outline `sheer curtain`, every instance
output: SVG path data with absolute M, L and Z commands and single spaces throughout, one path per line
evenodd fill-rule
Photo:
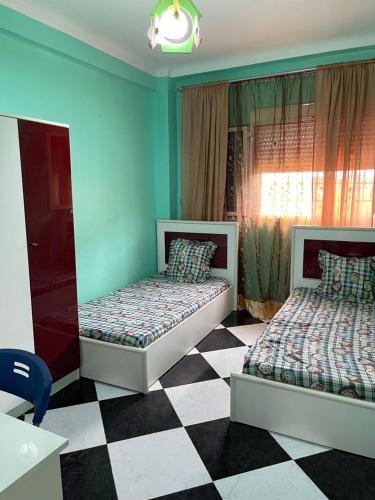
M 364 62 L 321 67 L 315 71 L 241 82 L 231 85 L 229 97 L 229 119 L 227 181 L 225 208 L 228 220 L 234 218 L 240 222 L 240 307 L 248 309 L 252 315 L 265 320 L 272 318 L 289 294 L 291 226 L 295 224 L 311 224 L 331 226 L 373 226 L 375 208 L 375 60 Z
M 224 217 L 224 206 L 227 154 L 228 120 L 228 83 L 221 83 L 212 85 L 191 87 L 183 89 L 182 104 L 182 214 L 184 219 L 191 220 L 198 220 L 221 221 Z
M 374 222 L 375 202 L 375 60 L 362 62 L 318 67 L 316 86 L 316 122 L 314 160 L 314 169 L 320 180 L 318 185 L 320 202 L 316 207 L 317 216 L 321 225 L 336 226 L 372 226 Z
M 258 80 L 251 80 L 234 84 L 230 89 L 230 118 L 226 208 L 229 218 L 234 211 L 240 226 L 240 307 L 248 309 L 253 316 L 268 320 L 276 313 L 289 294 L 291 225 L 313 223 L 313 194 L 316 175 L 313 170 L 314 144 L 314 92 L 315 72 L 308 72 Z

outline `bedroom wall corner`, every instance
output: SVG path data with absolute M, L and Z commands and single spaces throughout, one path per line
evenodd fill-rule
M 177 153 L 176 142 L 176 107 L 174 91 L 171 77 L 159 77 L 156 82 L 155 103 L 154 115 L 155 119 L 154 127 L 155 133 L 155 188 L 156 194 L 157 216 L 160 219 L 175 219 L 177 215 L 176 211 L 177 181 L 177 168 L 176 157 Z
M 154 273 L 156 269 L 156 240 L 155 221 L 157 217 L 154 172 L 155 141 L 154 136 L 154 105 L 156 89 L 156 78 L 75 39 L 3 6 L 0 6 L 0 113 L 10 114 L 70 124 L 70 136 L 77 270 L 79 302 L 84 302 Z

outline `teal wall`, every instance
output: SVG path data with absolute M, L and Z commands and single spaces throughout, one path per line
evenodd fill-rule
M 176 189 L 177 181 L 177 162 L 176 152 L 177 130 L 176 125 L 177 121 L 175 91 L 173 87 L 173 79 L 166 77 L 161 77 L 157 79 L 157 84 L 155 108 L 155 148 L 156 158 L 155 181 L 157 209 L 158 218 L 163 219 L 173 219 L 177 218 L 177 193 Z
M 166 77 L 157 78 L 154 120 L 155 140 L 155 160 L 157 168 L 155 170 L 155 184 L 157 211 L 158 218 L 163 219 L 175 218 L 176 214 L 175 210 L 176 204 L 173 187 L 175 181 L 172 176 L 176 170 L 174 163 L 174 153 L 175 155 L 174 141 L 175 107 L 174 95 L 172 89 L 172 82 L 170 78 Z
M 180 216 L 180 118 L 181 96 L 179 87 L 222 80 L 233 80 L 309 68 L 319 65 L 375 57 L 375 46 L 307 56 L 175 78 L 156 78 L 71 37 L 0 5 L 0 112 L 70 124 L 73 193 L 79 301 L 83 302 L 125 285 L 150 274 L 156 270 L 155 218 L 176 218 Z
M 344 50 L 329 52 L 298 57 L 221 70 L 173 78 L 173 82 L 171 85 L 171 95 L 174 95 L 175 108 L 174 111 L 174 123 L 170 124 L 170 128 L 174 130 L 176 140 L 174 142 L 174 150 L 171 154 L 172 161 L 170 169 L 175 171 L 169 175 L 174 179 L 174 183 L 170 187 L 170 192 L 165 194 L 163 198 L 169 197 L 172 204 L 175 202 L 175 212 L 180 219 L 181 215 L 180 203 L 181 193 L 181 186 L 180 143 L 181 101 L 181 93 L 179 89 L 186 86 L 210 83 L 220 81 L 229 81 L 293 71 L 314 68 L 319 65 L 330 64 L 375 58 L 375 46 L 369 46 Z
M 155 188 L 155 131 L 154 124 L 155 102 L 158 98 L 155 78 L 72 38 L 1 6 L 0 9 L 0 112 L 70 124 L 71 156 L 79 302 L 85 301 L 120 287 L 154 272 L 156 268 L 155 220 L 157 215 Z

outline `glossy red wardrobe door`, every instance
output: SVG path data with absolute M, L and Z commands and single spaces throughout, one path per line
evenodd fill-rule
M 47 362 L 55 381 L 79 367 L 79 348 L 74 237 L 71 184 L 69 136 L 69 128 L 22 120 L 18 120 L 23 184 L 31 293 L 34 330 L 35 352 Z

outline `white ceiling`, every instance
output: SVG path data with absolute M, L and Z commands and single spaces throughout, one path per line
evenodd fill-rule
M 225 68 L 327 51 L 375 44 L 375 0 L 194 0 L 203 15 L 201 22 L 203 44 L 190 55 L 162 54 L 157 48 L 152 51 L 148 48 L 146 33 L 149 25 L 149 13 L 157 0 L 6 0 L 1 3 L 60 30 L 152 74 L 174 76 Z

